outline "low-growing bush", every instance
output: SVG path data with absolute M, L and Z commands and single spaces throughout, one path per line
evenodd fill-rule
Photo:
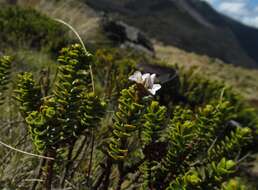
M 52 53 L 56 53 L 69 41 L 67 36 L 66 31 L 61 24 L 47 17 L 32 9 L 28 8 L 23 8 L 16 6 L 9 6 L 3 5 L 0 9 L 0 29 L 1 27 L 0 35 L 0 39 L 1 43 L 0 47 L 3 51 L 6 48 L 12 48 L 17 49 L 20 47 L 33 48 L 38 49 L 42 49 Z

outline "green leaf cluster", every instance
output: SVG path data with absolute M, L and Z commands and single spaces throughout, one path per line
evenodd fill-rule
M 90 73 L 90 65 L 92 61 L 91 55 L 83 50 L 81 46 L 76 44 L 68 48 L 63 48 L 58 59 L 59 63 L 57 78 L 52 95 L 45 97 L 41 97 L 40 88 L 32 78 L 32 74 L 26 73 L 19 75 L 20 80 L 18 81 L 17 98 L 21 103 L 20 109 L 27 114 L 26 121 L 29 126 L 33 141 L 39 151 L 56 150 L 74 142 L 79 136 L 88 132 L 90 128 L 94 128 L 98 126 L 100 120 L 104 113 L 105 103 L 92 92 L 92 83 Z
M 41 101 L 42 96 L 40 88 L 40 86 L 36 84 L 35 79 L 34 81 L 33 74 L 31 73 L 26 72 L 18 74 L 17 81 L 17 87 L 15 90 L 15 98 L 20 104 L 19 108 L 26 118 L 32 111 L 38 110 L 41 104 L 42 100 Z
M 10 81 L 11 68 L 11 64 L 12 60 L 11 57 L 7 56 L 2 56 L 4 57 L 0 57 L 0 104 L 1 106 L 4 102 L 5 98 L 4 92 L 8 89 L 8 85 Z
M 220 189 L 222 183 L 227 179 L 229 175 L 235 172 L 235 168 L 236 164 L 233 160 L 227 160 L 223 157 L 220 161 L 216 162 L 214 161 L 204 167 L 204 166 L 196 168 L 190 170 L 184 174 L 178 177 L 172 182 L 169 185 L 166 189 L 167 190 L 176 190 L 180 189 L 185 190 L 192 190 L 197 189 L 195 190 L 208 189 Z
M 142 105 L 140 97 L 138 95 L 137 88 L 136 84 L 128 89 L 126 89 L 122 90 L 121 95 L 118 101 L 119 102 L 118 107 L 118 109 L 115 115 L 112 133 L 112 137 L 109 144 L 108 151 L 108 155 L 114 159 L 115 160 L 122 160 L 126 158 L 128 154 L 127 140 L 130 136 L 131 138 L 132 133 L 138 130 L 138 126 L 142 113 L 143 113 L 144 105 Z

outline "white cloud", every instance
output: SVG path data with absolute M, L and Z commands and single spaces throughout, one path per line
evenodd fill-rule
M 213 5 L 217 3 L 217 1 L 221 1 L 219 0 L 202 0 L 200 1 L 204 1 L 208 3 Z
M 213 0 L 203 0 L 201 1 L 205 1 L 211 4 L 215 1 Z
M 258 16 L 253 17 L 251 18 L 252 17 L 247 17 L 243 18 L 243 22 L 247 24 L 247 25 L 254 26 L 258 28 Z
M 251 6 L 250 4 L 251 0 L 202 0 L 208 2 L 213 5 L 213 7 L 223 14 L 227 15 L 248 25 L 258 27 L 258 4 L 255 6 Z
M 241 15 L 245 15 L 249 12 L 248 11 L 246 7 L 246 3 L 244 2 L 225 2 L 221 3 L 218 7 L 218 10 L 227 14 L 232 15 L 237 15 L 237 16 Z

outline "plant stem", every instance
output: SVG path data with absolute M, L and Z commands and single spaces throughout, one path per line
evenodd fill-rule
M 40 179 L 41 176 L 43 172 L 43 166 L 45 165 L 46 161 L 46 159 L 41 158 L 40 161 L 37 171 L 37 173 L 35 179 Z M 35 190 L 37 186 L 38 182 L 39 181 L 35 180 L 32 185 L 30 190 Z
M 109 157 L 107 160 L 107 163 L 105 171 L 105 177 L 103 181 L 103 188 L 100 189 L 107 190 L 108 190 L 109 185 L 110 181 L 109 179 L 111 172 L 112 165 L 112 161 Z
M 90 161 L 88 170 L 87 183 L 89 185 L 90 178 L 92 166 L 92 161 L 93 157 L 94 147 L 95 136 L 93 132 L 93 128 L 92 131 L 92 141 L 91 146 Z
M 75 144 L 73 141 L 70 145 L 69 150 L 67 157 L 67 162 L 65 166 L 63 174 L 60 181 L 60 188 L 63 189 L 65 184 L 65 181 L 69 173 L 69 170 L 73 162 L 72 159 L 72 155 L 74 147 L 74 143 Z
M 51 190 L 52 183 L 53 173 L 53 169 L 55 161 L 53 160 L 47 160 L 46 163 L 46 173 L 44 186 L 44 190 Z M 50 150 L 52 149 L 48 150 L 47 156 L 50 157 L 54 158 L 56 154 L 56 151 L 54 150 Z
M 73 159 L 73 163 L 74 162 L 76 163 L 71 172 L 70 177 L 71 178 L 73 178 L 74 175 L 81 163 L 84 159 L 82 158 L 85 158 L 86 153 L 89 146 L 89 142 L 87 145 L 86 143 L 88 142 L 88 138 L 86 136 L 79 148 L 76 154 Z M 75 162 L 75 161 L 78 157 L 78 161 Z
M 121 187 L 124 180 L 125 175 L 124 172 L 124 163 L 122 162 L 118 164 L 119 178 L 118 184 L 116 190 L 121 190 Z

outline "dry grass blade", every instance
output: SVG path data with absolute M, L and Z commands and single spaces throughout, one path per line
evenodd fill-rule
M 84 50 L 86 55 L 89 56 L 91 56 L 91 54 L 87 51 L 84 43 L 78 32 L 69 24 L 66 22 L 60 19 L 53 19 L 56 21 L 62 24 L 63 24 L 73 31 L 76 36 L 80 42 L 80 43 L 82 46 Z M 94 79 L 91 64 L 90 66 L 90 71 L 92 83 L 92 88 L 93 92 L 95 92 Z
M 20 150 L 9 145 L 1 141 L 0 140 L 0 144 L 6 147 L 7 148 L 11 149 L 17 152 L 31 156 L 45 159 L 50 160 L 54 160 L 54 158 L 50 157 L 48 157 L 40 155 L 35 154 Z

